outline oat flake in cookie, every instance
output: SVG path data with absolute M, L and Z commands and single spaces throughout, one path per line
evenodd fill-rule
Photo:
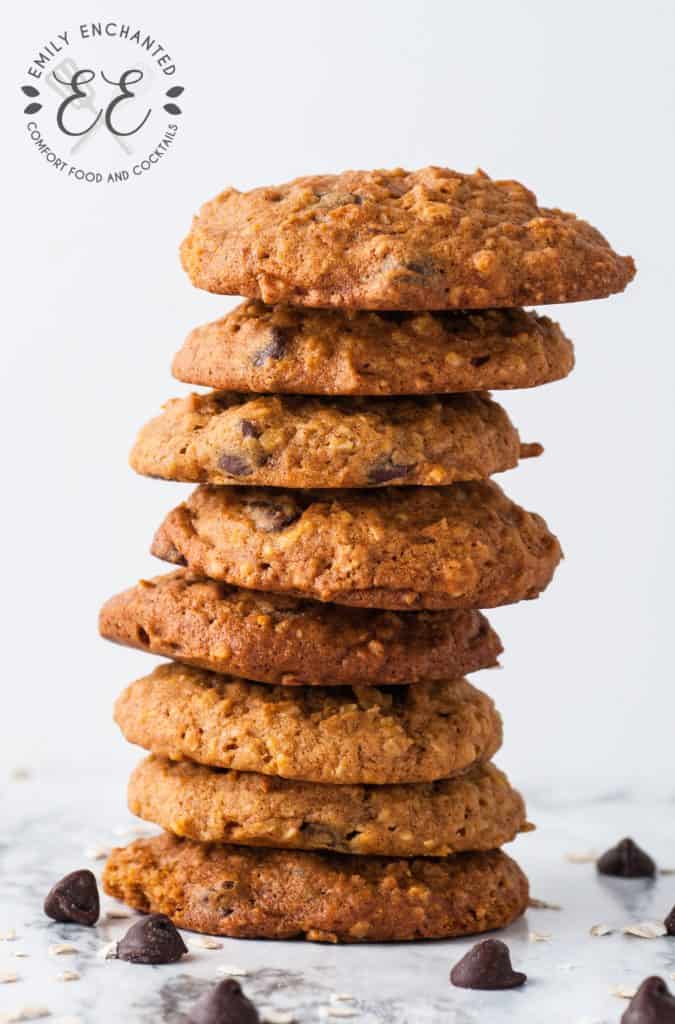
M 405 313 L 398 311 L 327 310 L 267 305 L 257 301 L 246 301 L 217 321 L 194 328 L 174 359 L 172 370 L 179 380 L 218 389 L 262 393 L 375 396 L 440 394 L 534 387 L 566 377 L 574 366 L 574 349 L 557 323 L 544 316 L 518 309 Z
M 441 167 L 429 167 L 413 172 L 402 170 L 348 171 L 342 174 L 303 177 L 282 185 L 240 192 L 231 187 L 202 207 L 180 249 L 183 266 L 196 286 L 214 292 L 307 307 L 339 307 L 372 310 L 420 310 L 465 309 L 557 303 L 604 297 L 623 290 L 635 274 L 633 259 L 616 254 L 598 230 L 572 214 L 539 206 L 535 195 L 517 181 L 491 179 L 484 173 L 465 174 Z
M 525 911 L 529 894 L 527 880 L 517 864 L 501 851 L 460 854 L 454 857 L 407 860 L 204 844 L 164 835 L 114 850 L 104 870 L 103 882 L 106 892 L 141 911 L 166 913 L 178 927 L 231 937 L 288 939 L 296 937 L 322 942 L 398 941 L 445 938 L 475 934 L 506 926 Z

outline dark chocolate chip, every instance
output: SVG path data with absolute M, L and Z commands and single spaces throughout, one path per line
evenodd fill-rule
M 476 944 L 451 970 L 450 979 L 453 985 L 464 988 L 488 990 L 510 989 L 524 984 L 526 977 L 524 973 L 513 971 L 509 950 L 505 943 L 496 939 L 487 939 Z
M 255 1007 L 242 991 L 239 983 L 232 979 L 226 979 L 217 984 L 214 988 L 201 997 L 187 1016 L 187 1024 L 259 1024 L 260 1018 Z
M 223 452 L 218 459 L 218 467 L 229 474 L 237 477 L 251 475 L 253 468 L 248 460 L 241 456 L 234 454 Z
M 643 981 L 621 1018 L 621 1024 L 675 1024 L 675 999 L 662 979 L 657 976 L 651 976 Z
M 675 936 L 675 905 L 665 919 L 664 924 L 668 935 Z
M 248 419 L 242 419 L 240 422 L 241 434 L 245 437 L 259 438 L 264 430 L 255 422 Z
M 279 532 L 297 520 L 302 513 L 302 509 L 290 500 L 280 500 L 279 504 L 257 500 L 246 501 L 246 510 L 257 527 L 265 532 Z
M 188 951 L 180 935 L 168 917 L 161 914 L 152 914 L 134 924 L 127 932 L 117 945 L 117 958 L 133 963 L 154 964 L 165 964 L 179 961 Z
M 405 477 L 415 468 L 415 464 L 397 464 L 389 459 L 385 459 L 373 465 L 369 471 L 368 478 L 371 483 L 381 483 Z
M 44 912 L 55 921 L 91 926 L 95 924 L 99 917 L 100 909 L 99 895 L 96 879 L 91 870 L 83 869 L 68 874 L 55 884 L 46 897 L 44 904 Z
M 287 336 L 286 331 L 277 326 L 272 326 L 270 330 L 270 337 L 268 342 L 254 354 L 252 362 L 255 367 L 261 367 L 270 359 L 278 360 L 284 356 L 287 343 Z
M 624 878 L 640 878 L 653 877 L 656 870 L 655 864 L 651 857 L 644 851 L 630 838 L 624 838 L 615 846 L 606 851 L 597 861 L 597 870 L 601 873 L 606 875 Z

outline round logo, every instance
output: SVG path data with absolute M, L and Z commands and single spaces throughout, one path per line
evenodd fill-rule
M 176 140 L 183 111 L 185 86 L 177 81 L 177 65 L 171 53 L 160 38 L 135 25 L 117 21 L 83 22 L 59 32 L 39 47 L 28 64 L 26 78 L 21 87 L 27 138 L 36 153 L 58 176 L 89 185 L 120 184 L 142 177 L 164 162 Z

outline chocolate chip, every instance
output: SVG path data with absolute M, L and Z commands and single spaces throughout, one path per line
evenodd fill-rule
M 248 460 L 241 456 L 225 452 L 218 457 L 218 467 L 233 476 L 246 476 L 252 474 L 253 468 Z
M 601 873 L 606 875 L 624 878 L 640 878 L 653 877 L 656 870 L 655 864 L 651 857 L 644 851 L 630 838 L 624 838 L 614 847 L 606 851 L 597 861 L 597 870 Z
M 246 419 L 242 419 L 240 422 L 241 434 L 245 437 L 259 438 L 263 431 L 259 425 L 253 421 Z
M 495 939 L 487 939 L 476 944 L 451 970 L 450 979 L 453 985 L 464 988 L 491 990 L 509 989 L 525 984 L 526 974 L 514 971 L 511 964 L 509 949 L 502 941 Z
M 478 368 L 486 364 L 490 360 L 491 356 L 489 355 L 478 356 L 471 358 L 470 362 L 473 367 Z
M 99 895 L 96 879 L 91 870 L 83 869 L 69 873 L 56 883 L 47 895 L 44 904 L 44 913 L 57 922 L 70 923 L 91 926 L 95 924 L 99 917 L 100 909 Z
M 260 1018 L 255 1007 L 242 991 L 240 984 L 233 979 L 226 979 L 219 983 L 199 1000 L 188 1014 L 186 1024 L 259 1024 Z
M 675 936 L 675 905 L 672 909 L 664 921 L 664 925 L 668 934 L 668 935 Z
M 651 976 L 644 980 L 621 1018 L 621 1024 L 675 1024 L 675 999 L 662 979 L 657 976 Z
M 295 504 L 291 499 L 280 499 L 278 503 L 268 502 L 260 500 L 250 500 L 245 503 L 246 510 L 257 527 L 265 532 L 279 532 L 297 520 L 302 513 L 302 509 Z
M 415 464 L 396 464 L 390 459 L 384 459 L 373 465 L 368 472 L 368 478 L 371 483 L 381 483 L 400 478 L 405 477 L 415 468 Z
M 285 331 L 277 326 L 272 326 L 270 330 L 270 339 L 265 346 L 257 351 L 254 355 L 252 362 L 255 367 L 263 366 L 269 359 L 279 360 L 285 353 L 287 342 L 287 335 Z
M 118 944 L 117 951 L 118 958 L 133 963 L 156 964 L 164 964 L 176 962 L 188 952 L 187 948 L 180 935 L 168 917 L 161 914 L 153 914 L 139 921 L 130 928 Z

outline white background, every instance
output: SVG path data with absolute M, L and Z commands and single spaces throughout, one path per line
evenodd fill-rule
M 601 229 L 619 252 L 635 255 L 640 274 L 625 296 L 550 310 L 577 344 L 578 367 L 569 381 L 503 399 L 525 439 L 543 441 L 547 454 L 500 479 L 513 497 L 546 516 L 568 556 L 544 598 L 491 613 L 506 646 L 502 670 L 476 677 L 497 699 L 505 718 L 506 740 L 500 761 L 522 785 L 660 786 L 672 778 L 675 683 L 673 676 L 673 313 L 673 151 L 675 7 L 665 2 L 413 2 L 366 0 L 167 4 L 42 0 L 6 13 L 2 45 L 3 301 L 1 337 L 3 646 L 0 758 L 11 765 L 74 761 L 86 772 L 111 764 L 121 771 L 136 758 L 111 724 L 111 704 L 121 688 L 152 665 L 147 656 L 106 645 L 96 637 L 96 611 L 106 596 L 164 568 L 147 554 L 153 530 L 188 488 L 135 477 L 125 463 L 135 431 L 167 398 L 185 390 L 169 376 L 170 359 L 190 327 L 219 315 L 234 301 L 194 291 L 178 265 L 177 246 L 199 204 L 229 183 L 245 188 L 348 167 L 443 165 L 521 179 L 544 203 L 576 211 Z M 89 187 L 60 179 L 28 144 L 18 89 L 34 51 L 63 27 L 99 17 L 132 21 L 161 38 L 177 61 L 185 111 L 175 148 L 149 176 L 128 185 Z

